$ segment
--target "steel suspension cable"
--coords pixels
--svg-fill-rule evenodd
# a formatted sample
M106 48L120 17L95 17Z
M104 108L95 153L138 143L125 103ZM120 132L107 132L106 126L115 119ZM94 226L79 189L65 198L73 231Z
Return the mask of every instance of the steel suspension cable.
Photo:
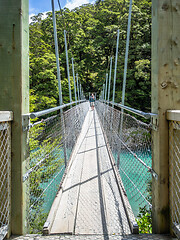
M56 24L56 19L54 5L54 0L51 0L52 6L53 23L54 33L55 49L56 58L57 72L58 83L59 97L59 102L61 106L63 102L62 97L61 79L60 73L59 60L58 45L57 35Z
M114 104L115 97L115 93L116 81L117 67L118 54L119 40L119 30L118 28L117 35L117 40L116 51L115 64L114 75L114 79L113 92L113 96L112 101Z
M65 18L63 13L62 10L60 2L60 0L57 0L58 2L59 7L63 21L64 29L65 31L66 27Z
M64 30L64 37L65 45L66 59L67 74L68 79L69 91L70 102L72 102L71 87L70 80L69 65L68 52L67 45L66 34L66 30Z
M132 5L132 0L130 0L129 10L128 21L127 32L126 49L125 58L124 75L123 82L122 99L122 105L124 105L125 99L126 80L127 72L128 57L129 47L130 34L131 22ZM122 138L123 121L123 113L122 115L120 125L120 138ZM121 143L120 141L119 154L121 153ZM121 110L122 114L124 111L123 107ZM119 162L118 165L119 167Z
M74 87L75 101L77 101L76 87L75 78L74 64L74 60L72 57L72 69L73 73Z
M110 92L111 84L111 80L112 66L112 58L111 56L110 62L110 66L109 77L109 81L108 94L108 102L110 98Z
M132 0L130 0L129 12L128 21L127 33L126 48L125 58L124 73L123 83L122 98L122 103L124 106L125 98L125 94L126 84L127 70L128 58L129 48L130 32L131 26L131 22L132 6Z
M67 73L68 78L69 94L71 100L70 101L71 103L72 99L71 88L70 81L69 64L68 59L67 61L68 55L68 51L67 49L69 44L69 49L71 53L73 59L72 62L72 68L74 84L75 97L75 101L77 101L76 84L75 76L75 72L78 72L75 70L76 66L74 63L74 58L72 50L69 39L69 32L65 30L67 29L66 25L69 25L65 18L65 16L64 16L60 2L60 0L57 0L58 2L59 7L62 18L63 19L64 31L65 44L66 56ZM77 93L78 91L78 83L77 85ZM67 24L65 23L67 22ZM67 39L66 38L67 35ZM66 40L68 39L68 41Z

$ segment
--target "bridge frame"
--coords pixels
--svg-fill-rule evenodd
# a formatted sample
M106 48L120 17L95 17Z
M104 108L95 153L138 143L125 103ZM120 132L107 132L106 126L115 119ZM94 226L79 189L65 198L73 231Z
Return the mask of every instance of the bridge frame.
M153 169L158 175L158 180L153 179L153 233L165 233L169 232L169 174L168 129L168 123L166 119L166 111L169 109L180 109L180 75L180 62L179 58L180 52L179 46L180 32L179 26L180 18L180 5L179 0L152 0L152 61L152 112L158 114L158 118L154 117L152 121L154 129L152 134L153 136ZM26 203L24 194L26 190L22 180L23 173L25 172L26 146L27 137L22 127L27 118L22 116L29 112L29 80L28 53L29 49L28 8L29 0L0 0L1 29L0 42L0 103L0 111L13 111L14 115L14 120L12 124L12 179L11 206L12 210L11 215L11 227L10 232L13 234L23 234L26 232L25 203Z

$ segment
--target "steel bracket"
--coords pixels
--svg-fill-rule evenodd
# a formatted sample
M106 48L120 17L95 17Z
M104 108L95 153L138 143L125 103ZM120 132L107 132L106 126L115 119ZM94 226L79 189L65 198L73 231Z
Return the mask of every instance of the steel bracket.
M158 131L159 123L158 115L153 115L155 116L151 116L151 122L152 128L154 131Z
M43 227L43 233L44 235L48 235L49 234L49 230L50 222L46 221Z
M23 115L22 116L22 127L23 131L26 131L30 129L30 114L25 114Z

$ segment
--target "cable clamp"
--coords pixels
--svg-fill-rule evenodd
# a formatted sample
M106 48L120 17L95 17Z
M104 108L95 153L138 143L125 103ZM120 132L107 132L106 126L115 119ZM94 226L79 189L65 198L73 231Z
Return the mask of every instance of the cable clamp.
M150 171L153 177L157 180L158 180L158 175L152 168Z

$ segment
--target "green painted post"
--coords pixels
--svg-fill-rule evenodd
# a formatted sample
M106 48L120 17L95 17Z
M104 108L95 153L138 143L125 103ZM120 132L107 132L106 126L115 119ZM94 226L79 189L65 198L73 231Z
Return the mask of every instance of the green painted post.
M23 234L26 232L25 199L25 187L22 181L22 177L25 172L25 160L27 156L26 145L27 147L27 133L23 131L22 127L23 123L23 115L29 113L29 62L28 58L29 44L29 0L0 0L0 24L1 28L0 41L0 111L9 110L14 112L14 119L12 123L12 158L11 165L12 163L11 182L11 228L10 230L12 234Z
M180 110L180 30L179 26L180 16L179 0L153 0L152 3L152 75L152 95L151 99L152 112L158 114L158 117L154 117L152 120L153 131L152 129L152 165L153 169L158 175L158 179L152 178L152 219L153 233L163 234L167 233L171 230L170 226L169 207L170 207L169 200L171 200L171 195L169 195L169 191L170 187L169 182L169 161L170 163L169 154L169 129L168 122L166 118L166 114L167 110Z

